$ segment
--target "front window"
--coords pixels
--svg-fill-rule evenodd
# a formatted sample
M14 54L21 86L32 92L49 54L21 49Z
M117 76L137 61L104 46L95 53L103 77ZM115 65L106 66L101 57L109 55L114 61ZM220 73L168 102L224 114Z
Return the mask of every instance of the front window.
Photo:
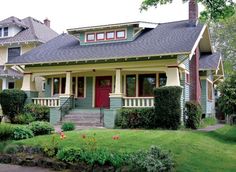
M91 34L87 34L87 41L95 41L95 34L93 33L89 33Z
M8 48L8 61L9 61L14 58L20 56L21 53L19 52L21 52L20 47L16 47L12 48Z
M116 34L117 39L121 39L125 38L125 31L123 30L119 31L117 31Z
M76 77L73 77L72 80L72 94L75 95L76 95Z
M167 77L165 73L160 73L159 76L159 87L165 86L167 81Z
M126 78L126 96L129 97L135 97L136 95L136 75L127 75Z
M213 84L212 83L208 81L208 100L213 100Z
M15 83L13 82L8 82L8 89L14 89L15 87Z
M77 97L82 98L84 97L84 77L78 77L78 81L77 79L78 83L77 86L78 84L78 92Z
M7 37L8 35L8 27L4 27L4 37Z
M62 78L61 81L61 94L65 94L66 80L66 78Z
M104 40L105 38L105 34L103 33L97 33L96 35L96 39L99 40Z
M59 94L60 82L60 78L53 78L53 95L58 94Z
M142 97L149 97L153 96L153 90L156 86L156 74L142 74L140 75L139 76L139 96Z

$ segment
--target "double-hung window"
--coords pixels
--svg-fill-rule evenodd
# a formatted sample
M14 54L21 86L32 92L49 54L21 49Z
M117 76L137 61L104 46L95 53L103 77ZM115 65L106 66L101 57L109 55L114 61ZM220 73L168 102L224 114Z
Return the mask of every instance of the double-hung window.
M21 52L21 51L20 47L15 47L13 48L8 48L8 61L9 61L14 58L20 56Z

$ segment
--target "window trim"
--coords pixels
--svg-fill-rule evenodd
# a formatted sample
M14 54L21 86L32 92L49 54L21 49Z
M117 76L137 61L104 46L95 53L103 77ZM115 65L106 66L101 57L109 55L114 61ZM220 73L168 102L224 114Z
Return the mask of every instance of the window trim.
M13 47L9 47L7 48L6 59L7 63L9 60L9 49L15 48L19 48L20 50L20 55L19 56L23 55L22 54L22 47L20 46L11 46Z
M86 98L86 77L84 76L76 76L76 93L75 97L79 99L83 99ZM83 78L84 82L83 91L83 96L82 97L78 97L78 78Z
M106 40L115 40L115 36L116 38L115 34L116 35L115 32L116 31L107 31L106 34ZM109 38L107 37L108 33L113 33L114 34L113 38Z
M9 27L3 27L3 37L9 37ZM7 31L7 35L5 35L5 28Z
M125 30L121 29L123 30L116 30L116 40L126 39L126 30L124 29ZM124 32L124 36L122 37L118 37L118 32Z
M97 32L96 35L96 41L101 41L105 40L105 35L106 37L105 32ZM98 39L98 34L103 34L104 38L103 36L103 39Z
M96 36L95 32L91 32L93 33L86 33L86 42L95 42L96 40ZM88 37L90 35L94 35L94 39L93 40L89 40Z
M185 82L186 84L190 85L190 73L186 72L185 75Z
M135 74L128 74L126 75L125 76L125 85L126 83L125 88L125 93L126 97L136 97L137 95L136 96L137 89L137 75ZM134 76L135 78L135 84L134 82L135 86L135 90L134 88L135 91L134 94L135 96L128 96L127 93L127 82L128 84L127 79L128 76Z
M153 88L157 88L157 84L156 86L157 82L156 84L157 77L156 79L156 73L145 73L143 74L138 74L138 97L154 97L154 95L152 96L141 96L140 93L140 75L151 75L155 76L155 87Z
M4 37L3 36L2 31L4 29L0 28L0 38Z

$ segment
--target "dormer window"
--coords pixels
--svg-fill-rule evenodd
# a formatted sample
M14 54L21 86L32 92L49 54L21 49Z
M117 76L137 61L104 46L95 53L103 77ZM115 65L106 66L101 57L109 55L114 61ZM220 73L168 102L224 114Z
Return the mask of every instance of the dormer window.
M4 37L7 37L8 35L8 27L4 27Z
M125 37L125 30L119 30L121 31L117 31L116 34L116 38L119 39L124 39Z
M105 35L102 31L101 33L97 33L96 36L96 40L100 41L98 40L104 40L105 39Z
M95 34L94 33L91 33L87 34L87 40L88 42L92 42L95 41Z
M109 32L106 32L106 38L107 40L111 40L115 39L115 32L113 31Z

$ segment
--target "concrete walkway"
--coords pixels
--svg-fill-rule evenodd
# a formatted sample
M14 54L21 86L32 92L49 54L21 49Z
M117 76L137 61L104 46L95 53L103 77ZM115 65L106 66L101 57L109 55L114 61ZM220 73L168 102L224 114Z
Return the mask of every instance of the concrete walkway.
M224 127L224 124L217 124L215 125L209 126L205 128L198 129L198 131L200 131L209 132L214 131L220 128Z
M55 171L43 168L37 167L25 167L16 165L4 164L0 164L0 172L55 172Z

